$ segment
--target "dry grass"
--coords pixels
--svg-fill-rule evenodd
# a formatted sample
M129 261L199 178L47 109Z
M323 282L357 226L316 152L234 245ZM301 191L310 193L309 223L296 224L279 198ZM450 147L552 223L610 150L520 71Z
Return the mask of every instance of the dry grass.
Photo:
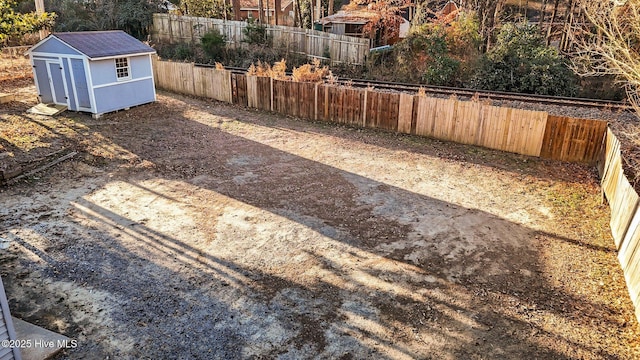
M273 66L269 64L258 61L257 65L252 63L247 72L247 75L265 77L270 77L274 79L281 80L291 80L286 74L286 60L282 59L281 61L275 62Z
M321 66L319 59L314 59L312 64L305 64L297 68L293 68L293 80L299 82L319 82L331 74L327 66Z
M0 82L23 79L30 78L32 77L32 73L30 64L29 59L21 56L14 56L2 55L0 58Z

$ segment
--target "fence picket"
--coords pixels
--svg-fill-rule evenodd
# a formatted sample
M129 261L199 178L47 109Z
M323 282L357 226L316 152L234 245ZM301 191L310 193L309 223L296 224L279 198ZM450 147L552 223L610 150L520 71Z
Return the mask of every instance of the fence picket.
M292 52L305 54L310 58L324 59L333 64L341 63L361 65L365 62L366 57L369 53L370 43L368 39L335 34L320 31L275 25L267 25L267 31L273 38L274 46L282 47ZM184 42L191 43L198 43L204 34L213 29L217 29L220 33L225 35L228 47L241 47L245 38L243 30L248 24L243 21L235 21L197 17L181 16L166 14L154 14L151 33L153 40L168 43Z

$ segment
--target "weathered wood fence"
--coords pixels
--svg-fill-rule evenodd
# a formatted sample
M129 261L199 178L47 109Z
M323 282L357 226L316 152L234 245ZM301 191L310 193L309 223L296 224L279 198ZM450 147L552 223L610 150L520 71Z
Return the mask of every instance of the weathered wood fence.
M224 70L218 70L214 68L196 67L191 64L174 62L158 61L154 59L153 65L155 82L157 87L178 93L192 95L209 98L225 102L232 103L233 101L231 85L231 72Z
M370 44L368 39L347 36L300 28L271 25L267 25L267 31L272 36L274 46L283 48L291 52L305 54L309 57L329 60L332 63L363 64L370 48ZM171 43L183 42L192 43L197 43L203 35L212 29L217 29L226 36L227 43L231 46L240 46L245 38L243 30L248 24L243 21L225 21L221 19L181 16L166 14L154 14L151 34L153 39L160 42Z
M189 63L157 61L154 68L157 87L176 92L204 97L312 120L321 120L358 126L383 129L424 136L522 154L566 161L595 163L601 150L607 125L604 121L552 116L544 112L492 106L478 102L436 98L400 93L395 93L318 83L303 83L232 73L225 70L197 67Z
M624 174L622 164L622 157L620 149L620 142L612 132L608 130L603 154L599 162L599 169L601 176L601 183L603 192L607 199L611 210L611 218L610 225L615 244L618 251L618 258L623 270L630 296L636 310L636 316L640 321L640 212L638 207L640 198Z
M602 178L602 188L611 208L611 230L631 297L636 309L636 316L640 319L640 197L623 173L620 143L604 121L554 116L541 112L493 106L477 102L427 97L402 93L394 93L317 83L301 83L232 73L228 71L196 67L192 64L156 61L155 75L157 87L180 93L205 97L306 119L333 122L357 126L383 129L435 138L550 159L597 164Z

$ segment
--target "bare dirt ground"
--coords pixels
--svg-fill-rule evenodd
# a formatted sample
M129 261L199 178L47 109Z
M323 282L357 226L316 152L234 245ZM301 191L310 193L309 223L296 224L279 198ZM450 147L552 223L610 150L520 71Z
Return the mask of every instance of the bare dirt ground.
M414 137L309 122L161 93L158 102L95 119L85 114L67 113L52 119L25 113L35 97L29 81L0 84L26 96L22 100L0 108L0 160L24 165L58 151L80 150L78 157L0 190L0 237L12 240L9 250L0 252L0 270L14 315L78 340L78 348L65 350L59 358L163 359L306 358L371 359L632 359L640 356L638 327L609 232L607 206L602 204L595 174L590 167L548 161Z

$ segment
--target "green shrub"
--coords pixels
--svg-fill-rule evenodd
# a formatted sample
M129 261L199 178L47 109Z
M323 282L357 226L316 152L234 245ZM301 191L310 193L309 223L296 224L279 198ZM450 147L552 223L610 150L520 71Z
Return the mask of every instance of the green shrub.
M201 39L201 47L204 52L210 59L215 61L219 61L223 60L224 56L226 41L226 37L214 28L205 34Z
M511 24L504 25L499 34L496 45L484 56L479 68L471 82L471 86L479 89L562 96L574 96L577 92L577 80L575 75L568 66L566 61L555 48L546 46L544 39L536 26L526 23L517 25Z
M272 46L272 38L267 32L267 27L263 25L256 23L254 19L249 19L247 26L243 29L244 37L243 41L249 44L256 45L262 45L268 47Z
M447 35L443 27L428 25L424 25L413 29L409 36L394 47L394 51L397 73L406 81L425 83L433 85L450 85L455 82L455 78L461 63L449 54L447 39Z
M188 44L184 43L181 43L176 45L176 46L173 50L173 58L179 60L192 60L194 56L194 51L192 47Z

